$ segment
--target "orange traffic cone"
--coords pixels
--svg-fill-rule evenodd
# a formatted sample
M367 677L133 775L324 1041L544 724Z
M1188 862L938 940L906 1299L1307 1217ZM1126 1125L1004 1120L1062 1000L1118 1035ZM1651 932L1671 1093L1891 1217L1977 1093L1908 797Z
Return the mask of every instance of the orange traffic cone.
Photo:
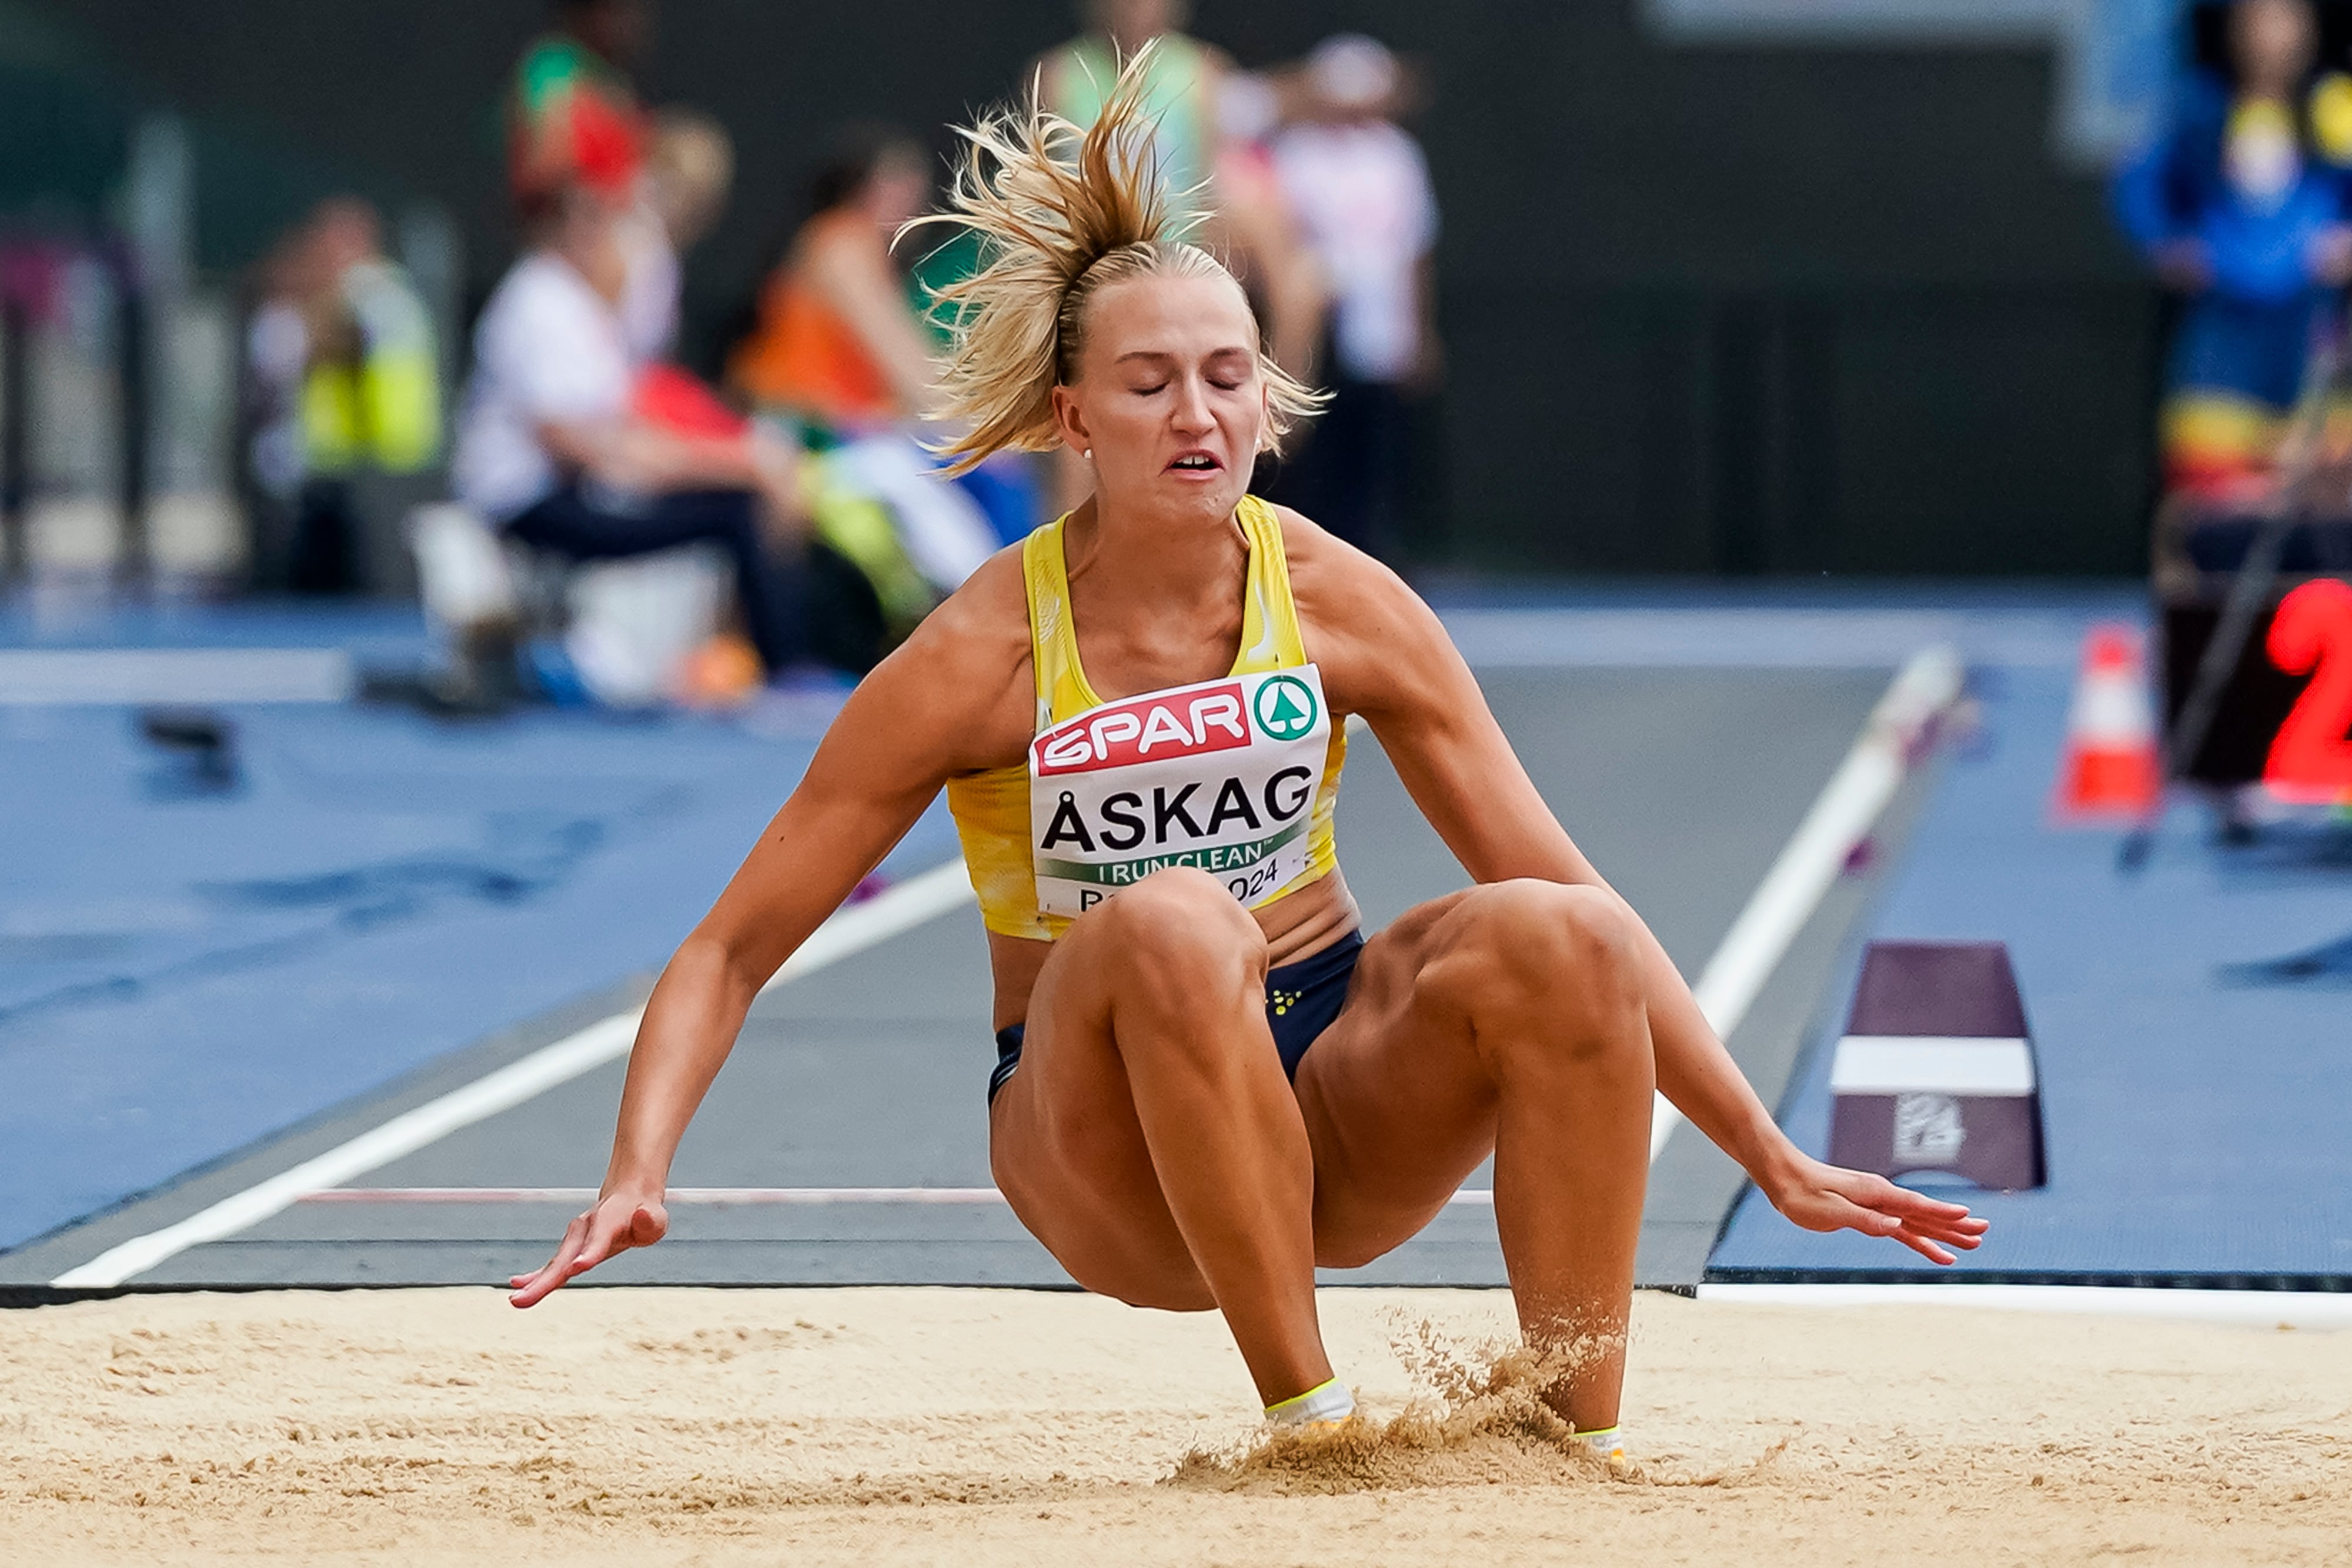
M2162 789L2162 764L2138 632L2125 625L2105 624L2094 627L2085 640L2083 664L2070 710L2053 813L2060 821L2078 822L2105 820L2141 820L2155 809Z

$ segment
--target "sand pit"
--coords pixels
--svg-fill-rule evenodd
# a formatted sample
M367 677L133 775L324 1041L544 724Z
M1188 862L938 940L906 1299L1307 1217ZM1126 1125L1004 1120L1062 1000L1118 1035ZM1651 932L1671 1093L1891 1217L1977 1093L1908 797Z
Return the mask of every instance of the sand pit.
M1147 1313L1079 1295L933 1291L575 1291L527 1315L476 1291L143 1297L0 1315L0 1559L10 1563L699 1563L1110 1561L1152 1564L1516 1562L2042 1564L2157 1554L2168 1563L2342 1563L2352 1552L2352 1335L1926 1308L1806 1310L1641 1298L1628 1418L1643 1474L1612 1479L1551 1448L1505 1393L1479 1409L1386 1424L1508 1328L1508 1300L1496 1292L1328 1291L1323 1304L1335 1357L1379 1419L1322 1452L1248 1448L1252 1394L1217 1319Z

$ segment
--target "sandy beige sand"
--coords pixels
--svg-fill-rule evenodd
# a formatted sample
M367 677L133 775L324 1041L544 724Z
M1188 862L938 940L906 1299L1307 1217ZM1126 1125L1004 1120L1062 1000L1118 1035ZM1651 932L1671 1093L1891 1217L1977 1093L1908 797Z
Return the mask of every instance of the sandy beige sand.
M1921 1308L1811 1310L1641 1299L1628 1419L1644 1478L1608 1479L1507 1430L1456 1434L1433 1448L1360 1438L1346 1452L1180 1465L1189 1450L1235 1453L1248 1433L1252 1395L1217 1319L1145 1313L1088 1297L980 1291L579 1291L522 1315L486 1291L150 1297L0 1315L0 1560L11 1563L1002 1563L1087 1560L1153 1564L1517 1562L1748 1563L2344 1563L2352 1560L2352 1335ZM1496 1292L1334 1291L1323 1307L1337 1361L1379 1415L1396 1415L1417 1393L1400 1354L1428 1335L1454 1353L1507 1330L1508 1300Z

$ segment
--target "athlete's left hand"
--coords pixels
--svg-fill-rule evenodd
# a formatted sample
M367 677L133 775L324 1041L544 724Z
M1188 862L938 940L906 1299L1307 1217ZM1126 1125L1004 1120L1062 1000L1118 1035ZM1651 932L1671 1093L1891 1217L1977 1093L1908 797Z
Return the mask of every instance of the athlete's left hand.
M1799 1154L1790 1172L1765 1187L1777 1208L1796 1226L1819 1233L1848 1228L1896 1240L1936 1263L1948 1265L1957 1260L1952 1248L1971 1251L1979 1245L1990 1221L1971 1215L1965 1206L1937 1200L1901 1186L1881 1176L1838 1167Z

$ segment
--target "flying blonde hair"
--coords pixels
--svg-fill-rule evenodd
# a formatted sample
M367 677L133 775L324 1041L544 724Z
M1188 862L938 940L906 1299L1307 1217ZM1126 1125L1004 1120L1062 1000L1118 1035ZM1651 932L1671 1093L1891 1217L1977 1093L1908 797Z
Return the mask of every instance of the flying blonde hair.
M1061 444L1050 393L1068 382L1082 347L1087 306L1097 290L1143 276L1234 277L1217 257L1182 236L1160 184L1144 92L1152 44L1126 59L1095 123L1085 129L1045 109L1039 82L1024 104L985 113L956 132L965 145L946 212L918 217L899 232L938 223L963 227L981 238L987 265L971 277L932 292L952 337L940 383L944 416L965 432L933 449L961 474L1000 450L1048 451ZM1258 360L1269 406L1259 448L1278 454L1284 434L1318 410L1327 398L1285 371L1265 351L1261 329Z

